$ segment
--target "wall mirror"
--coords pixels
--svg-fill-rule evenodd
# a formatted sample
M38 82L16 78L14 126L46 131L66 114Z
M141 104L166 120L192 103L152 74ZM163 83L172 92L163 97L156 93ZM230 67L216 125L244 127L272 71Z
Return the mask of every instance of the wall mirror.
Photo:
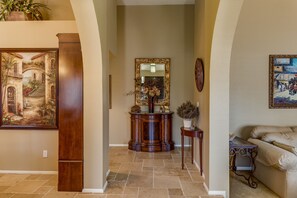
M135 93L136 91L135 97L135 101L136 105L148 105L148 97L147 89L152 90L154 86L160 91L155 101L155 105L161 105L170 106L170 58L135 58Z

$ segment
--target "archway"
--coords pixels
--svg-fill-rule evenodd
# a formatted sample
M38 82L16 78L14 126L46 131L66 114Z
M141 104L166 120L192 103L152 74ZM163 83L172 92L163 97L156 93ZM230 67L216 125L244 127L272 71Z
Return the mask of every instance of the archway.
M87 1L71 0L71 3L77 23L79 33L82 47L84 67L84 97L86 100L84 102L84 135L86 144L84 149L85 157L84 171L85 177L85 191L90 192L101 192L106 184L105 177L108 165L107 164L108 134L108 109L108 102L105 97L107 90L106 82L108 82L106 73L108 64L106 20L107 14L107 0L101 1L85 0ZM231 52L234 34L242 4L244 0L221 0L216 19L211 52L210 77L210 145L218 145L215 147L210 146L209 188L210 192L227 192L228 196L229 187L228 160L229 108L229 75ZM95 121L93 117L97 118ZM216 166L220 164L223 166Z
M209 175L209 188L210 194L217 194L220 192L228 197L229 195L229 95L230 73L230 65L232 48L234 36L241 8L244 0L221 0L219 6L217 14L213 36L211 51L210 70L210 127L210 132ZM220 163L220 167L216 165Z
M107 37L106 32L106 27L107 7L106 9L107 0L98 1L88 0L83 1L79 0L71 0L72 8L76 19L82 50L84 70L83 74L84 84L84 135L84 192L103 192L107 184L106 179L106 175L108 171L108 125L108 97L108 89L107 85L108 81L107 69L108 65L108 56L106 44Z

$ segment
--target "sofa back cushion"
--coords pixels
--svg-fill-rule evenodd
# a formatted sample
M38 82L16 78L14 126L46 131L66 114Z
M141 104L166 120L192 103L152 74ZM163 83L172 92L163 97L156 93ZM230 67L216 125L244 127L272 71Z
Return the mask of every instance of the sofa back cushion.
M271 143L275 141L281 143L289 145L296 146L297 148L297 133L293 132L281 132L277 133L267 133L264 135L263 135L261 139L264 141Z
M256 126L251 132L251 137L254 138L260 138L267 133L271 133L286 132L293 132L292 128L288 127L274 126ZM296 129L297 131L297 126Z
M297 154L297 149L296 151L297 145L297 133L295 132L281 132L277 133L267 133L264 135L263 135L261 139L266 142L274 144L274 145L291 152L295 154Z

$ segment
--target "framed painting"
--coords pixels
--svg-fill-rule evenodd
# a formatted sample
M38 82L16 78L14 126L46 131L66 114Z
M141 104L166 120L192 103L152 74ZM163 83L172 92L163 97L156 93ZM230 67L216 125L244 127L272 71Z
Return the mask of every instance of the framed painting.
M297 108L297 55L270 55L269 58L269 108Z
M58 124L57 118L58 108L58 49L0 49L1 81L1 114L0 126L1 128L44 129L58 129Z

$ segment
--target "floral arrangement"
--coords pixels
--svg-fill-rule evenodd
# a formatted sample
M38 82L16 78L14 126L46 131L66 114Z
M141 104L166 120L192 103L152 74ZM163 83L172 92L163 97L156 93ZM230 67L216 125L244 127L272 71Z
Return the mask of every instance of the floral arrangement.
M135 81L136 87L141 87L141 89L136 89L135 91L131 91L127 93L127 95L140 94L144 94L150 97L160 96L161 92L159 88L154 83L150 82L141 83L141 78L136 78Z
M142 93L147 94L149 94L147 95L151 97L158 96L160 95L160 91L156 86L150 87L146 86L148 87L144 87L144 91L143 89Z
M186 119L190 119L194 118L199 117L199 111L198 107L197 107L189 101L187 101L177 108L177 115L182 118Z
M40 8L47 9L49 9L45 4L34 2L34 0L0 0L0 21L2 20L6 20L8 15L12 12L15 11L23 12L27 17L32 19L33 20L43 20L43 17L41 11L40 13Z

